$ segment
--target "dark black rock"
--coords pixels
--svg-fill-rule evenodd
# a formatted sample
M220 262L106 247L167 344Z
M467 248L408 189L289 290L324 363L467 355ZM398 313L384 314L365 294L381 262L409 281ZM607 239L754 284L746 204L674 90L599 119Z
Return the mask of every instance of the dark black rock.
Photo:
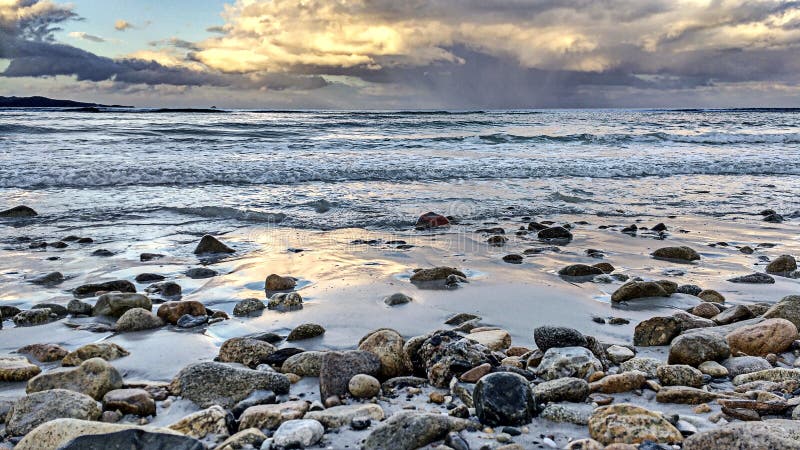
M114 255L114 253L109 250L105 249L98 249L93 252L92 251L92 256L103 257L109 257Z
M260 362L263 363L268 364L279 367L290 357L296 354L302 353L306 350L300 348L292 347L288 347L286 348L282 348L277 350L273 353Z
M280 342L285 338L275 333L269 332L264 332L245 336L252 339L263 341L273 344L275 344Z
M67 248L68 246L68 244L62 241L58 241L49 244L47 245L53 248L60 249Z
M507 263L514 264L522 264L523 260L523 256L518 254L510 254L503 257L502 260Z
M658 224L652 227L651 230L657 232L662 232L667 230L667 226L663 223L658 223Z
M357 431L362 430L369 428L371 424L371 420L366 418L355 418L351 420L350 426L352 429Z
M31 283L39 285L47 286L51 286L59 284L64 281L64 277L62 273L58 272L53 272L46 274L30 280Z
M558 275L566 277L583 277L603 274L604 273L600 268L583 264L574 264L565 267L559 270Z
M764 284L774 284L775 282L774 278L769 275L762 273L755 273L747 275L732 278L727 280L727 281L735 283Z
M211 235L204 235L201 239L194 251L194 253L198 255L207 254L235 253L235 250L229 247Z
M194 316L187 314L185 314L179 318L177 322L177 326L181 328L191 328L199 326L204 324L208 322L208 316L204 315L200 316Z
M541 240L563 240L567 241L572 240L573 237L571 232L564 228L559 226L547 228L542 230L537 233L537 238Z
M0 218L16 218L33 217L39 215L36 211L29 207L22 205L5 210L0 211Z
M182 293L182 289L180 285L174 282L170 281L163 282L152 284L145 289L146 292L152 294L158 294L164 297L179 297Z
M685 285L681 285L677 288L676 292L678 293L696 296L704 289L696 285L687 284Z
M534 340L537 346L542 352L546 352L548 349L556 347L576 347L574 346L584 347L588 345L586 338L578 331L574 329L566 327L550 326L539 326L534 331Z
M193 268L186 271L185 275L193 279L203 279L213 277L219 273L214 270L202 267L198 268Z
M477 417L483 424L491 426L510 425L514 426L530 423L536 412L536 404L528 380L519 375L506 372L497 372L485 376L479 380L474 389L473 394Z
M205 445L193 438L186 436L144 431L140 429L130 429L112 433L80 436L61 446L58 450L205 450Z
M114 291L134 293L136 292L136 288L134 284L126 280L115 280L109 282L81 285L73 290L73 294L76 296L91 296L100 291L105 291L109 292Z
M143 273L136 276L135 279L138 283L146 283L150 282L161 281L165 279L163 275L151 273Z
M77 238L76 242L80 244L85 244L92 243L95 241L91 238L87 237Z
M779 214L771 214L766 216L762 219L762 220L766 222L773 223L780 223L784 221L784 218Z
M255 390L248 397L236 404L231 410L231 412L235 419L238 419L245 410L253 406L276 403L276 396L273 391L265 390Z
M164 257L164 255L162 254L150 253L143 253L141 254L140 255L140 261L145 262L157 259Z

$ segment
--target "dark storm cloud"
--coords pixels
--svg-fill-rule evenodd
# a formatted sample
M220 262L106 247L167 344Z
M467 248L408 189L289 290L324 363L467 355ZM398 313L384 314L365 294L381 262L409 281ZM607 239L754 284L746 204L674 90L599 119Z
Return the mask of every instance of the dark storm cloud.
M0 75L7 77L48 77L62 75L73 76L79 81L99 81L112 80L118 83L132 84L190 86L217 86L250 89L268 88L273 90L298 89L316 89L329 84L320 76L298 76L290 74L263 74L247 77L185 67L165 65L153 60L134 58L114 59L102 56L65 44L55 42L52 33L60 29L59 24L79 18L69 7L33 0L19 0L9 6L0 6L9 10L0 10L0 59L10 60L9 65ZM177 48L196 50L195 43L173 38L162 42ZM69 36L96 42L105 42L103 38L82 32L72 32Z

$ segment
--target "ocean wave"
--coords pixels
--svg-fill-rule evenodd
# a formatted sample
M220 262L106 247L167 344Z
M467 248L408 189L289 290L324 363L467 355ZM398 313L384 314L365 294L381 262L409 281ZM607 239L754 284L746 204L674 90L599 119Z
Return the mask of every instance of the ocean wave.
M793 158L775 158L755 160L714 160L704 161L691 158L660 161L656 158L645 160L626 160L607 158L598 160L573 160L554 158L520 160L510 158L493 160L490 164L478 164L473 161L451 162L417 160L398 165L384 164L370 165L364 162L347 167L329 167L318 162L298 160L295 166L276 167L268 161L262 164L236 165L225 165L214 162L168 166L106 165L99 164L90 168L84 167L46 166L0 168L0 188L101 187L153 185L174 186L212 185L286 185L316 182L331 183L350 182L424 182L469 179L535 179L573 177L601 179L683 175L800 175L800 166ZM585 201L579 197L561 195L560 201Z
M231 207L211 206L203 206L201 207L165 207L161 209L167 212L172 212L185 215L198 216L206 218L219 219L233 219L246 222L267 223L277 224L283 222L288 216L283 213L271 213L248 210L244 210Z

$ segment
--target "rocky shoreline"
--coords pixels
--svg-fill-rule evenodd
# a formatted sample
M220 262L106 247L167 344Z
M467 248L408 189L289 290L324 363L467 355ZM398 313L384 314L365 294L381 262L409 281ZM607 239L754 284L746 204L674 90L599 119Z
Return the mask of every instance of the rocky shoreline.
M532 258L581 250L571 263L553 269L557 282L578 286L585 283L609 287L608 312L572 326L540 325L521 331L467 310L446 317L437 329L408 336L403 329L382 328L378 319L361 339L335 349L307 347L325 336L333 323L304 322L293 325L287 334L264 330L224 337L216 350L179 369L169 381L149 381L127 376L118 364L148 349L128 347L103 339L67 346L42 334L0 358L0 449L100 449L117 442L143 449L217 449L362 448L366 450L436 448L442 450L556 448L583 449L619 449L800 448L800 294L773 299L767 286L787 282L790 289L800 293L796 260L791 254L763 255L776 244L712 242L707 246L746 255L760 264L754 273L719 273L720 283L759 290L765 301L731 303L717 287L675 282L681 269L665 269L660 277L643 278L603 260L610 250L574 248L573 238L591 225L581 220L565 223L516 217L517 230L489 223L472 230L500 264L518 268ZM71 299L39 303L27 309L0 303L0 337L57 324L101 336L138 336L165 330L174 334L213 330L235 320L248 323L268 311L290 316L307 307L305 273L268 273L258 282L264 298L241 298L227 311L200 300L186 298L179 282L154 270L116 279L99 279L70 288ZM669 219L649 227L637 224L593 228L662 244L639 257L702 270L707 256L697 245L667 245L673 237ZM426 258L401 281L427 292L467 291L483 281L470 267L451 267ZM208 264L181 273L188 280L213 280L219 273L215 265L240 253L237 246L207 234L193 244L193 254ZM91 237L67 236L57 240L17 240L14 251L39 251L92 243ZM457 225L457 219L427 212L415 224L420 233L435 233ZM392 293L378 300L383 308L402 310L420 301L406 292ZM626 313L654 302L668 302L673 312L631 320ZM53 271L24 280L37 287L59 287L69 276ZM626 327L621 339L608 340L585 331L599 327ZM36 217L34 209L20 206L0 213L7 221ZM415 247L407 242L359 240L348 245L383 245L406 252ZM764 224L782 223L783 217L771 210L762 212ZM142 252L138 261L159 263L163 253ZM516 344L511 335L528 334L530 345ZM528 248L505 252L521 239Z

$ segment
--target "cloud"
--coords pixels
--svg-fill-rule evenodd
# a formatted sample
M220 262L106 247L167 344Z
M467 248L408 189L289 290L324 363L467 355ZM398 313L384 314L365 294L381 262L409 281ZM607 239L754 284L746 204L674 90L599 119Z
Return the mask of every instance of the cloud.
M95 42L105 42L106 40L102 37L86 33L87 32L69 32L69 36L76 39L85 40Z
M1 75L8 78L74 76L76 80L97 82L112 81L118 85L166 85L192 87L206 86L227 87L237 89L315 89L329 84L322 77L315 75L273 74L267 73L240 75L223 73L207 67L180 54L161 51L141 51L124 58L115 59L102 56L65 44L56 42L52 34L63 22L79 19L69 6L59 6L47 0L13 0L0 3L0 59L11 60ZM103 43L103 38L82 32L71 32L70 37ZM175 48L193 48L190 42L172 39L167 42Z
M426 104L433 102L444 107L628 106L650 101L670 104L694 99L692 92L707 100L717 93L721 99L759 98L759 91L778 99L780 91L796 93L800 87L800 2L779 0L414 0L399 2L395 0L240 0L224 6L223 25L208 28L211 37L195 43L175 37L149 42L150 46L120 59L106 58L54 41L52 32L66 21L79 19L71 8L45 0L0 0L0 57L12 60L3 76L26 77L72 75L78 80L111 81L116 85L210 86L231 91L272 90L317 93L304 99L315 104L367 105Z
M127 21L122 19L119 19L115 21L114 28L118 31L124 31L131 28L134 28L133 24L132 24Z

